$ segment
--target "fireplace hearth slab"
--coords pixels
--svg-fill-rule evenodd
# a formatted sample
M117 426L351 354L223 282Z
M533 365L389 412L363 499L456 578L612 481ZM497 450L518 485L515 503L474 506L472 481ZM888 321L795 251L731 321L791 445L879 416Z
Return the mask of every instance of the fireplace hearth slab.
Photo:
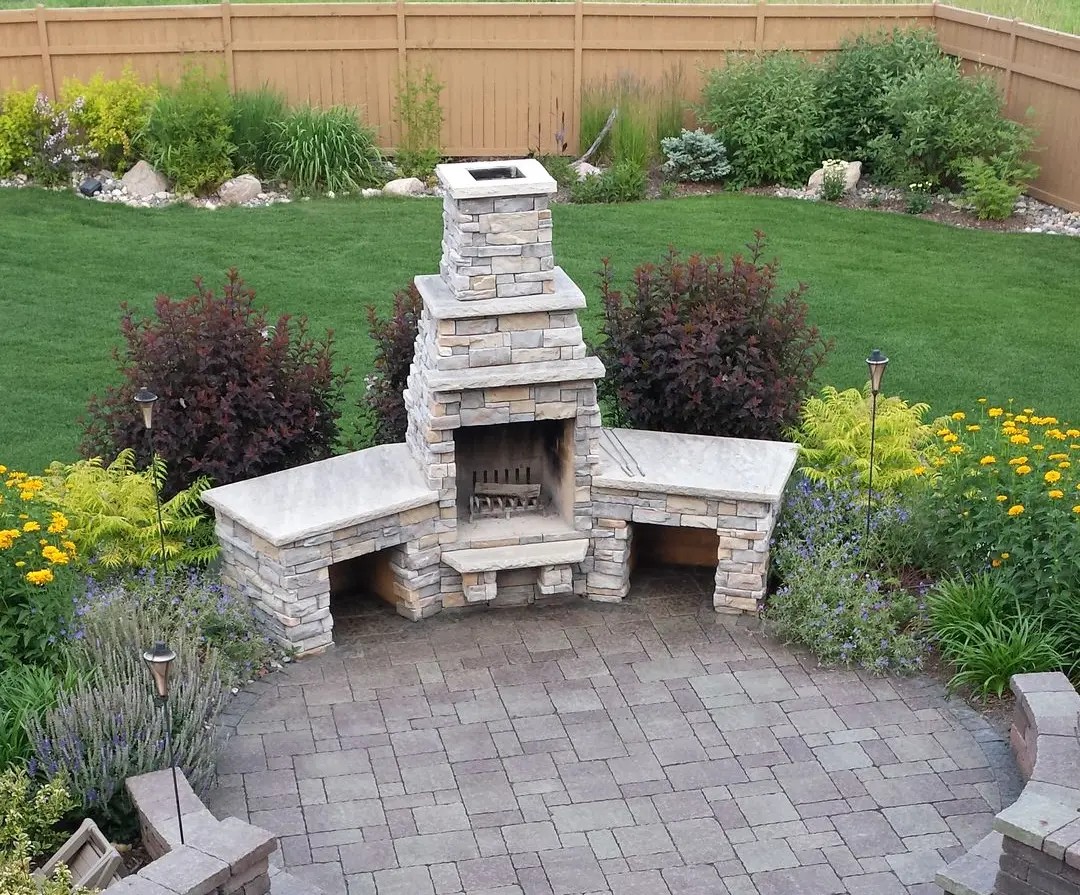
M414 283L423 300L425 308L435 319L444 320L472 319L541 312L558 312L584 309L587 303L583 292L559 266L553 269L555 293L523 296L467 300L458 299L440 275L422 275L414 278Z
M460 573L474 573L515 569L525 569L546 566L559 566L583 562L587 554L589 543L587 538L577 540L549 542L501 547L446 551L442 555L442 561Z
M604 428L600 442L601 463L593 476L594 487L641 492L652 492L727 500L741 500L771 503L779 501L798 456L799 445L790 443L638 430Z
M433 392L449 392L510 386L589 381L603 377L605 371L602 363L598 357L588 357L576 360L569 360L485 366L453 371L429 371L427 382Z

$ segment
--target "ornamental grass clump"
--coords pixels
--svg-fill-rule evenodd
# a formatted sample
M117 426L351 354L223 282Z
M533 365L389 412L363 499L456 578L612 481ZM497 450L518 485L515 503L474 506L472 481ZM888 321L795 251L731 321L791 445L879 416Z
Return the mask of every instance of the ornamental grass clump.
M880 506L873 519L869 544L865 538L865 493L860 489L831 487L800 478L789 488L772 545L771 563L781 583L767 601L767 615L782 638L807 645L824 665L839 664L875 671L909 673L920 669L926 649L919 632L918 616L922 608L916 595L905 590L883 570L892 530L907 523L906 511L888 503Z
M382 183L385 178L386 166L377 147L374 130L361 123L356 109L335 105L325 110L310 106L301 106L291 110L283 120L277 123L269 145L267 164L277 177L292 184L297 191L306 194L352 191Z
M1010 403L996 405L982 398L972 412L956 411L937 429L931 453L929 486L914 504L915 526L924 565L933 571L969 574L995 568L1023 607L1042 608L1050 599L1080 592L1080 429L1029 408L1017 409Z
M78 580L74 565L78 557L77 547L70 537L70 523L65 515L41 497L45 483L41 478L0 465L0 477L4 481L0 491L0 667L22 663L48 664L56 658L55 644L72 612L72 599Z

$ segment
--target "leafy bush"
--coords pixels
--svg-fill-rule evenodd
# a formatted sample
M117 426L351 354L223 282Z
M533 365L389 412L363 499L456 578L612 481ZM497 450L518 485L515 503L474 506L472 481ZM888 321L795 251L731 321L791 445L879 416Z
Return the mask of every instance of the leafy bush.
M824 146L828 154L843 158L867 158L866 145L869 139L890 129L884 96L891 85L908 74L935 62L943 56L933 31L914 29L895 29L843 40L840 49L826 58L818 69L818 88L823 109Z
M605 339L598 349L624 419L634 427L667 431L774 439L798 420L799 408L830 345L807 320L804 284L780 297L775 296L779 264L762 262L765 235L757 232L748 258L736 254L727 262L720 256L705 258L695 255L684 261L673 248L658 265L644 264L635 271L632 290L627 296L615 287L613 270L605 260L601 276Z
M146 433L132 397L140 386L150 386L159 396L153 433L155 451L169 464L165 493L176 494L206 476L219 485L329 457L337 435L344 374L333 371L332 333L317 341L308 336L306 319L283 315L269 328L264 311L254 305L255 294L232 269L220 297L196 279L196 294L178 301L162 294L155 301L154 318L138 319L125 303L121 327L127 349L114 354L123 383L90 400L88 421L85 425L84 456L111 456L134 444L139 466L148 462Z
M32 153L33 141L38 127L39 117L37 110L38 96L37 88L32 87L21 91L12 90L0 96L0 177L22 172Z
M854 478L863 487L868 483L870 464L871 397L869 383L862 391L853 388L840 391L831 386L824 387L819 395L808 398L802 406L799 426L786 433L787 437L801 445L799 471L813 481L823 482L830 486L847 485ZM931 426L922 421L930 406L923 403L909 404L899 397L878 396L877 405L873 483L880 490L887 492L901 491L924 478L926 471L924 451L934 435Z
M234 174L232 157L237 148L232 141L232 102L224 77L209 77L200 67L187 67L176 85L164 88L156 98L140 138L149 162L171 180L179 193L201 193L211 191Z
M905 192L905 213L915 215L923 214L931 208L934 184L928 180L909 184Z
M722 180L731 170L723 143L714 134L708 134L699 128L695 131L683 130L680 136L664 138L661 142L661 148L667 159L661 168L666 175L680 181L703 182L714 182Z
M411 284L395 293L392 313L388 320L380 320L373 305L367 308L370 336L377 344L373 373L368 379L364 403L374 413L376 421L374 439L376 444L404 442L407 426L407 416L403 395L414 354L419 322L422 310L422 300L415 286Z
M853 665L880 672L891 671L911 672L920 668L924 649L914 623L918 612L917 599L877 572L878 549L884 530L905 522L904 511L885 505L874 516L870 544L864 543L865 495L848 487L830 489L801 478L788 491L772 547L771 562L783 583L768 600L767 611L781 637L807 645L823 664Z
M637 201L645 198L647 181L644 169L635 163L626 161L617 163L612 167L599 174L590 175L579 181L575 181L571 186L571 198L573 202L584 204L599 203L615 203Z
M41 714L55 705L60 691L78 686L80 675L70 666L58 672L42 666L28 665L9 665L0 671L0 770L16 764L22 764L31 758L33 749L25 729L32 719L40 719Z
M5 475L4 489L0 489L0 668L21 662L46 664L56 655L53 646L72 610L72 596L77 581L72 564L76 556L76 545L69 541L67 518L41 499L42 479L0 466L0 476Z
M60 781L52 781L40 786L35 785L25 768L19 767L0 771L0 856L34 857L54 849L63 839L54 828L73 805L72 799Z
M964 190L964 197L973 205L980 220L1004 220L1010 217L1023 189L1019 183L1011 182L1000 175L993 164L980 158L972 158L963 163L960 169L960 175Z
M142 83L131 67L126 67L118 79L106 79L100 71L86 83L70 78L65 80L61 94L61 102L69 111L70 123L85 135L88 148L104 167L121 175L137 158L135 143L138 136L145 128L158 92L155 86Z
M22 134L23 150L15 154L21 158L21 171L41 186L56 187L67 185L78 162L82 161L86 152L84 138L80 131L72 125L68 111L55 105L43 94L38 94L28 114L23 117L23 110L16 101L13 115L25 128ZM77 115L82 109L82 100L76 100L71 111Z
M441 156L443 116L440 96L444 86L429 68L425 68L418 76L408 72L405 78L399 81L395 112L401 133L394 160L403 177L417 177L425 179L431 176Z
M165 741L165 712L154 702L151 681L140 654L161 636L150 620L131 613L109 615L109 626L93 627L94 618L87 618L87 636L72 643L72 660L91 675L89 681L60 696L56 707L46 712L40 722L30 721L29 730L36 754L30 770L65 786L83 812L92 817L110 838L128 842L138 830L138 818L124 787L124 779L170 766ZM176 653L169 698L177 763L197 793L204 794L213 780L222 735L216 723L223 703L222 680L217 656L211 649L200 653L187 639L169 643Z
M882 98L887 129L867 141L867 152L877 175L894 184L923 180L950 187L959 185L963 166L972 158L1001 158L1017 165L1033 145L1033 133L1029 126L1004 118L1004 102L996 82L989 76L964 77L957 60L943 57L890 83ZM1022 173L1033 177L1037 167L1024 163Z
M161 561L161 534L164 529L166 557L172 566L204 566L216 557L219 551L213 524L201 502L199 495L211 485L207 478L200 479L162 504L159 529L154 481L163 488L167 479L166 464L159 458L147 469L137 470L134 450L125 447L111 464L105 466L100 457L71 464L53 463L46 472L44 494L64 512L71 525L70 536L77 546L81 562L92 575L96 570L111 573L121 570L134 571Z
M565 156L555 155L542 156L540 161L551 177L555 179L560 188L568 188L578 181L578 176L576 171L572 166L571 160Z
M708 71L697 120L712 129L725 146L734 169L731 180L738 187L770 183L779 183L794 186L802 185L823 156L825 120L812 63L788 50L747 57L729 56L726 68Z
M71 639L107 643L116 631L125 632L125 616L139 616L141 628L160 640L186 640L201 655L209 651L219 656L222 676L228 683L240 683L248 680L269 661L272 651L269 641L259 631L257 618L248 599L234 593L208 574L194 571L161 577L151 569L122 582L101 586L90 582L84 599L77 610L81 627L70 634Z
M234 146L232 161L235 172L254 174L263 180L274 175L270 160L272 144L278 129L287 116L288 112L284 95L265 85L254 91L238 91L232 95L230 124Z
M40 882L31 874L29 857L11 857L0 855L0 891L6 895L91 895L90 890L74 885L70 869L61 863L48 878Z
M334 106L324 110L309 106L302 106L292 110L284 120L277 124L269 152L269 164L279 178L289 181L301 193L338 192L356 190L379 181L385 167L375 142L375 132L361 124L355 110L342 106Z
M991 567L1000 568L1002 579L1025 610L1042 609L1053 596L1080 593L1080 476L1080 429L1064 427L1055 417L1037 415L1030 408L1019 414L982 403L973 415L958 410L938 431L932 451L930 487L912 505L922 562L929 570L972 574Z

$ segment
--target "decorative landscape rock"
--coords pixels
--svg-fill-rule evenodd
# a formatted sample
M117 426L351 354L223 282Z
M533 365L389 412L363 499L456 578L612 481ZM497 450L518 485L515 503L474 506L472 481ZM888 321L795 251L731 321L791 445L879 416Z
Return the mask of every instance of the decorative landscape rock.
M218 194L224 205L238 205L247 203L257 198L263 190L262 184L258 178L251 174L242 174L227 181L219 187Z
M165 177L145 161L141 160L129 171L122 177L120 182L128 194L137 198L150 198L159 193L168 193L168 183Z
M571 164L571 168L577 173L578 180L582 181L591 176L596 176L601 174L602 170L588 162L580 161L576 161Z
M419 179L414 177L391 180L383 187L382 192L387 195L402 196L413 196L425 194L425 184Z
M845 194L853 194L861 177L862 161L844 161L844 188ZM807 184L807 190L811 191L816 194L820 193L824 182L825 167L823 166L811 174Z

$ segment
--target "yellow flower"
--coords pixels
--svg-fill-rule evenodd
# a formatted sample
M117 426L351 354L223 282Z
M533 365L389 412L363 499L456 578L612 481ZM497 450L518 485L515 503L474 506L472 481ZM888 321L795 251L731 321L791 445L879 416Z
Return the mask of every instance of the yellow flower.
M25 566L26 565L25 561L18 561L15 563L15 567L20 568Z
M1011 436L1010 439L1011 443L1018 445L1027 445L1030 441L1029 437L1023 434L1019 433Z
M0 530L0 550L8 549L12 546L14 539L20 536L21 532L17 529L6 529L4 530Z
M1005 502L1009 498L1005 495L999 495L995 498L997 502Z
M1010 553L1006 552L1002 552L1000 555L1001 559L1005 560L1009 559L1010 555Z
M1066 440L1068 436L1064 433L1059 430L1048 430L1048 434L1056 440L1062 441Z
M1058 463L1058 467L1062 469L1066 469L1071 467L1070 461L1066 460Z
M970 432L974 432L979 431L981 427L977 424L974 424L966 426L966 431Z
M966 419L966 415L963 411L958 411L951 414L951 419L958 421Z
M1080 437L1080 430L1069 428L1065 433L1067 437L1072 438Z
M950 443L958 441L958 436L955 434L950 432L948 435L943 436L943 441L946 443Z
M54 579L53 573L47 569L29 572L25 576L27 581L33 584L43 586L53 581Z
M42 551L43 557L52 564L67 564L69 560L68 554L52 545L46 545Z
M1057 489L1053 489L1048 492L1048 496L1052 499L1059 499L1063 497L1063 491Z
M939 457L933 461L933 465L940 467L946 465L947 461L943 458Z
M1032 414L1035 412L1033 408L1024 408L1023 411L1026 414Z
M986 455L980 459L980 465L990 465L996 462L996 458L991 455Z
M1040 444L1036 444L1032 446L1032 450L1035 451L1040 451L1044 450L1044 445Z
M940 437L944 437L951 434L951 430L947 428L943 428L938 430L936 434Z
M1073 450L1080 449L1080 444L1073 443L1069 445L1070 449Z
M993 568L997 568L1000 567L1001 563L998 559L994 559L991 564Z
M76 544L71 541L63 541L62 546L70 553L73 557L77 551Z
M1028 459L1026 456L1012 458L1008 461L1009 465L1022 465L1027 463Z
M1042 418L1042 425L1055 425L1060 421L1055 417L1051 416Z
M1044 480L1048 483L1055 483L1061 479L1061 473L1056 470L1050 470L1044 474Z
M1072 513L1080 514L1080 505L1074 505L1072 509Z
M6 466L0 464L0 475L2 475L6 474L8 470Z
M1012 506L1008 509L1007 514L1012 517L1021 515L1024 511L1023 505L1017 504Z
M997 418L1001 416L1003 412L1003 409L999 407L993 407L988 410L987 413L990 418Z
M1059 452L1048 455L1048 459L1052 461L1060 460L1064 460L1068 458L1068 454Z
M1032 471L1032 467L1025 465L1021 465L1016 468L1015 472L1019 475L1024 475L1028 474Z
M987 403L987 398L983 397L981 397L977 399L977 403L983 404Z
M29 501L33 500L34 496L34 492L30 490L24 490L20 492L20 498L24 501Z
M23 526L23 530L26 532L30 532L39 531L41 526L38 522L34 521L27 521Z
M64 532L69 526L69 522L62 512L52 512L52 521L48 528L48 532L56 534Z
M920 476L924 475L927 470L925 466L920 466L915 467L912 471L913 475Z
M1029 422L1029 418L1025 415L1021 414L1022 415L1016 415L1014 418L1016 422L1025 423Z
M949 454L960 454L964 452L964 448L958 445L954 445L949 448Z

